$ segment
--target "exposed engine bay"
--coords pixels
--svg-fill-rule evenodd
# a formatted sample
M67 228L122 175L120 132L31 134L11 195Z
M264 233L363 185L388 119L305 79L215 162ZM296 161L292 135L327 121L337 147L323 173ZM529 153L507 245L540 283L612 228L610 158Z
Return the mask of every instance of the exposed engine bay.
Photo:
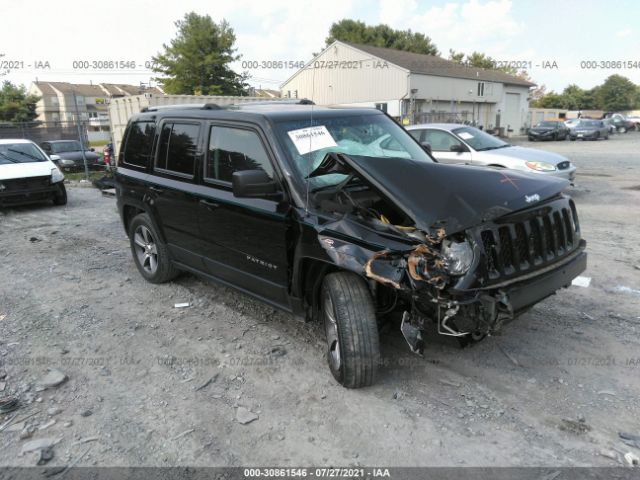
M557 194L542 202L544 208L518 210L518 222L502 224L503 210L493 214L498 219L486 219L487 215L479 212L474 225L447 233L452 221L434 221L428 230L419 228L410 216L390 198L356 172L336 168L336 162L341 162L343 156L328 155L320 167L331 173L346 173L346 177L338 184L322 188L312 193L312 201L319 210L341 218L340 222L355 222L388 239L394 237L399 241L397 248L355 252L351 245L349 255L355 256L361 265L361 271L370 281L371 288L380 300L379 314L398 313L402 315L401 330L412 351L421 355L424 348L423 338L430 324L435 324L438 334L458 337L462 344L477 341L500 330L502 325L528 309L534 303L569 284L571 279L561 279L560 283L544 290L535 299L521 298L512 303L509 295L515 286L555 268L562 262L552 263L562 257L563 262L571 260L570 252L584 249L584 242L580 240L576 217L567 197ZM541 215L551 215L553 222L560 211L560 222L541 234L540 241L564 241L553 258L540 251L540 257L546 260L537 262L536 239L521 238L519 226L531 228ZM501 281L493 281L489 269L500 267ZM487 232L495 232L498 243L489 244ZM515 257L511 265L505 264L511 257ZM535 237L535 231L531 230L529 237ZM341 248L331 243L333 249Z

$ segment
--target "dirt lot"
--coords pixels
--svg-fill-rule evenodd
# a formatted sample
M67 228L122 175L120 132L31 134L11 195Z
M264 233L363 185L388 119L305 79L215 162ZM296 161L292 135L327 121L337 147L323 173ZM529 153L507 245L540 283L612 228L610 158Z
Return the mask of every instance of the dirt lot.
M305 324L231 290L185 275L170 284L155 286L144 282L131 260L128 243L115 209L115 200L91 188L70 187L68 207L32 206L0 212L0 390L22 398L13 424L0 433L0 465L36 465L36 453L20 453L27 442L44 437L57 442L50 465L63 465L85 453L78 465L208 465L261 465L522 466L621 465L623 453L640 450L623 444L618 437L620 430L640 435L640 133L634 132L598 142L552 142L533 146L567 154L578 166L577 186L571 190L578 205L584 239L588 240L590 287L570 287L538 305L502 333L466 350L445 338L430 338L423 359L411 354L396 327L381 336L385 365L376 386L354 392L334 383L323 358L323 332L316 325ZM38 385L49 369L58 369L68 376L66 383L41 391ZM243 407L260 417L247 425L237 421L237 407ZM0 428L14 414L0 415ZM189 308L173 308L177 302L190 302Z

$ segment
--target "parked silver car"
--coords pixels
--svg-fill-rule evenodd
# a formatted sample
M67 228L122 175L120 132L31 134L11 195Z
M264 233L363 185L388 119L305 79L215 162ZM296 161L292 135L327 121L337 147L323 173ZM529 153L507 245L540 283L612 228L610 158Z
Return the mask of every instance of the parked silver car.
M457 163L498 167L524 171L536 174L551 175L574 181L576 168L568 158L555 153L534 149L511 145L496 137L473 127L460 124L420 124L406 127L410 134L423 145L428 144L434 157L441 163Z

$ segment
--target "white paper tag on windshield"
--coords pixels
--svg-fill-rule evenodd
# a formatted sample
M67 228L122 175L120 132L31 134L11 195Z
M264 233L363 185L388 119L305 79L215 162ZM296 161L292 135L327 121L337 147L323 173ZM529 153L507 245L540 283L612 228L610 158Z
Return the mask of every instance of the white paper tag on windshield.
M304 154L324 148L331 147L336 147L337 145L333 138L324 125L289 131L288 134L300 154Z
M466 140L467 140L474 137L474 136L467 132L462 132L458 134L459 136L460 137Z

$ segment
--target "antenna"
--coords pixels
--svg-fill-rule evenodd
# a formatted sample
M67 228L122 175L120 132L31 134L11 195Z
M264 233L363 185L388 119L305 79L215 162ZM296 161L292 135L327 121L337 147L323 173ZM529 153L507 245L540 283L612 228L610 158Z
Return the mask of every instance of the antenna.
M312 164L311 166L312 158L312 145L313 137L310 130L309 141L309 152L307 153L309 162L308 163L308 168L306 178L306 186L305 209L305 216L309 215L308 205L309 207L310 181L309 176L311 172ZM313 128L313 114L315 102L315 72L316 74L315 64L313 64L312 88L310 118L310 129Z

